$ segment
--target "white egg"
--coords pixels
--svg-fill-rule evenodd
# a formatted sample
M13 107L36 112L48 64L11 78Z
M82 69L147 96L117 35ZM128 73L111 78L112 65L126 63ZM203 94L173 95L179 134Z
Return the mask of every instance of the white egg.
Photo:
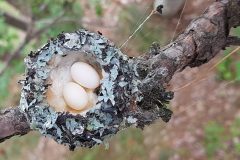
M65 84L63 90L63 96L67 105L73 109L78 110L83 110L86 106L88 103L88 96L86 92L83 87L82 87L76 83L72 82L68 82L70 83Z
M96 70L90 65L86 63L82 62L77 62L73 64L71 68L71 75L73 80L82 86L86 88L93 89L97 88L99 86L100 82L100 77Z

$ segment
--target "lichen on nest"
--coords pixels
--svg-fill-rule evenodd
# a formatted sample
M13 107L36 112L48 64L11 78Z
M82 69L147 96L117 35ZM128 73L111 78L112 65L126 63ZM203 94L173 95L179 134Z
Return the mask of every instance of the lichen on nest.
M26 66L26 78L21 82L23 86L21 95L20 108L26 115L32 129L38 130L43 135L51 137L60 144L68 145L72 151L76 146L89 147L103 143L106 139L115 134L122 129L133 125L142 128L160 117L165 121L169 121L172 113L165 105L172 97L172 92L166 92L163 86L159 85L160 93L156 93L158 100L148 97L156 92L150 94L141 91L142 87L139 75L136 71L136 67L134 61L125 55L111 42L100 34L90 32L86 30L79 30L72 33L62 33L55 39L50 40L45 46L35 52L31 52L25 60ZM51 84L49 81L49 76L53 69L51 61L54 57L59 56L63 58L78 54L88 60L88 62L100 67L105 73L100 82L100 86L96 92L97 96L97 103L83 115L79 114L74 114L70 112L56 112L53 107L49 105L46 97L46 93ZM152 92L149 88L147 91ZM153 106L149 108L150 104Z

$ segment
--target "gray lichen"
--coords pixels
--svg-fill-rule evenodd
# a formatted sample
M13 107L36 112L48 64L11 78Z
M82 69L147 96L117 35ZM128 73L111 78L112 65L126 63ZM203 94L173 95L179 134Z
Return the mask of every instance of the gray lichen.
M161 84L155 87L156 90L147 86L143 86L141 80L141 74L136 66L134 59L130 59L125 55L111 42L101 35L84 30L79 30L73 33L66 33L60 34L57 38L50 41L38 51L30 53L25 60L26 66L26 79L22 81L22 90L20 104L20 108L26 115L31 126L31 128L37 130L44 135L51 137L60 144L68 145L73 150L76 146L91 147L96 144L100 144L123 128L134 125L141 128L151 123L156 119L161 117L166 123L170 118L172 113L165 105L173 96L171 92L165 92L164 88ZM106 73L101 81L101 84L99 88L96 106L87 112L86 116L78 115L74 115L68 112L55 112L46 100L46 91L50 85L47 80L52 69L50 63L51 59L56 55L64 56L70 56L74 53L82 54L95 60L100 66L102 70ZM166 75L165 69L161 74Z

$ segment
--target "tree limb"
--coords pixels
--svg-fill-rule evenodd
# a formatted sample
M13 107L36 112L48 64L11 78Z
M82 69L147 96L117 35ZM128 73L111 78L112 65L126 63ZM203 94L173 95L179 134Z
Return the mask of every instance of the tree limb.
M4 18L6 23L7 23L12 26L24 31L27 31L29 23L21 19L17 18L13 16L8 13L4 12L3 15Z
M20 112L18 108L16 107L12 107L14 108L9 108L0 112L0 127L1 125L0 134L0 142L2 142L11 137L17 135L23 135L27 134L30 130L30 128L26 118L24 114Z
M177 37L175 41L160 49L156 45L151 48L150 54L139 57L135 59L136 69L142 82L142 86L140 88L142 93L146 92L147 93L155 88L160 84L167 84L171 79L175 72L183 70L186 66L192 67L196 67L208 62L218 53L228 45L233 43L229 43L229 35L231 27L236 27L240 25L240 0L218 0L211 5L204 13L204 14L192 21L185 31ZM5 139L15 135L23 135L30 131L29 126L24 117L17 108L13 109L11 108L2 112L0 116L0 141L4 141Z

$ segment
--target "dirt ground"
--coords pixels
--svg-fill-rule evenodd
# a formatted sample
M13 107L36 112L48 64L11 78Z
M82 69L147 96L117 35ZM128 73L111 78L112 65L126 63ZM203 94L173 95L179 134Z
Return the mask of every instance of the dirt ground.
M171 88L174 89L178 88L198 77L204 76L206 79L180 90L175 93L175 98L171 103L171 107L174 112L174 114L170 122L166 124L159 121L143 130L144 140L144 144L148 154L147 156L149 160L155 160L159 159L159 155L167 149L171 153L170 160L193 159L198 160L207 159L203 144L204 132L203 126L210 121L217 121L221 123L225 126L228 126L235 117L240 115L240 111L238 107L240 103L239 99L240 95L237 91L239 87L233 84L229 84L222 82L216 81L216 73L212 71L206 74L207 69L217 62L221 58L221 54L209 63L198 68L192 69L188 68L182 72L175 75L171 82ZM106 5L104 17L100 18L94 17L91 11L86 11L85 27L93 30L100 31L105 35L111 39L117 39L114 34L114 28L119 24L118 20L117 13L127 5L127 2L118 0L112 3L110 7ZM37 147L27 154L27 159L36 160L64 160L70 154L66 147L57 144L51 140L42 137ZM196 17L205 10L206 7L215 0L195 0L193 1L188 1L180 24L178 28L177 32L181 32L192 19ZM161 25L165 30L165 34L171 37L180 16L165 19L154 16L150 23L154 25ZM138 2L141 5L150 5L150 1ZM222 159L224 151L218 153L217 158ZM99 25L91 25L92 20Z

